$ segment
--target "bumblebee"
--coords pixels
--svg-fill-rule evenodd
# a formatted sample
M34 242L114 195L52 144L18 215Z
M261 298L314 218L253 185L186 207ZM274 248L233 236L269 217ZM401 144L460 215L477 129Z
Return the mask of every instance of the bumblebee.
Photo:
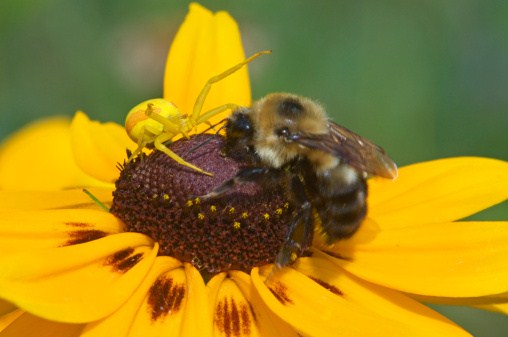
M224 125L226 141L225 152L236 151L242 153L253 164L238 171L235 177L225 182L201 198L206 199L221 195L238 184L253 182L266 186L283 183L294 211L286 239L275 259L275 266L281 268L290 264L311 245L314 231L313 211L319 216L321 232L328 244L350 237L357 231L367 212L367 188L366 179L372 176L394 179L397 175L397 166L381 147L330 120L323 106L310 99L287 93L275 93L268 95L254 103L250 108L242 107L235 110Z

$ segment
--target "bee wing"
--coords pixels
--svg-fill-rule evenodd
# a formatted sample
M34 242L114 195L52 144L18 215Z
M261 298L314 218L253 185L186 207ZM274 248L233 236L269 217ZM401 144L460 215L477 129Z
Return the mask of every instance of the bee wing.
M394 179L397 175L397 166L381 147L364 138L342 126L330 121L328 126L329 132L325 134L298 134L291 138L293 141L309 148L320 150L338 157L345 163L357 169L370 175L374 175Z

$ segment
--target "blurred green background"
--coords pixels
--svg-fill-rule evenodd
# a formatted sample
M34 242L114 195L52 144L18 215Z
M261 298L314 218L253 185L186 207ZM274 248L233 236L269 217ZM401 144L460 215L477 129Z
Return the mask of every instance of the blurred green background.
M299 0L213 1L200 1L211 10L226 9L239 21L247 54L264 49L273 49L272 55L254 62L250 67L254 99L275 91L287 91L310 97L323 103L334 120L382 145L400 165L442 157L469 155L508 159L508 1L455 0L389 1L317 1ZM167 51L176 30L187 12L188 1L128 0L121 1L2 0L0 6L0 139L32 120L56 114L71 115L79 108L95 119L122 123L126 112L137 103L148 98L161 96L163 69ZM508 317L471 309L447 308L442 311L477 336L508 336ZM508 207L506 203L479 215L477 219L489 218L508 219Z

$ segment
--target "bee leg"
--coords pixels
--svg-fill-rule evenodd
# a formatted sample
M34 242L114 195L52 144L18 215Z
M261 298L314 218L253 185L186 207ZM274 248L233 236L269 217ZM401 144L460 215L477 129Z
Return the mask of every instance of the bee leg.
M288 235L279 252L275 260L275 268L280 269L294 262L311 244L313 236L313 226L312 207L308 199L304 186L299 177L296 176L292 178L291 183L292 195L293 195L295 204L300 206L294 217L294 218L288 229Z
M221 185L215 188L207 194L199 197L200 199L204 200L216 197L222 195L238 185L249 182L256 182L262 185L272 182L280 181L280 177L284 174L281 170L277 169L262 167L249 167L239 170L238 173L233 178L226 181Z

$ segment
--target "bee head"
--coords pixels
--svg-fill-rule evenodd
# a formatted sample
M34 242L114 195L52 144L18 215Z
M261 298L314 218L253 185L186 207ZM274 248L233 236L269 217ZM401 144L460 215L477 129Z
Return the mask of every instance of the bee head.
M225 126L226 138L226 150L241 149L250 146L253 138L254 132L252 121L248 113L248 108L241 108L233 112L233 113L227 121Z

